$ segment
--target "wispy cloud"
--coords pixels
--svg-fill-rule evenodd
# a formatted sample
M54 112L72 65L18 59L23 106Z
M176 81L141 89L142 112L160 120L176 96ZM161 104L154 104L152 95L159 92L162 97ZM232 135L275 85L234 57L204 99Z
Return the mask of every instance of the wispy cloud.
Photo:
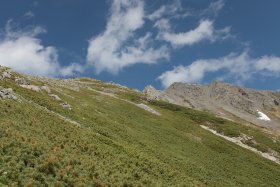
M190 14L189 12L185 11L181 4L181 1L179 0L174 0L172 4L164 5L161 6L161 7L150 14L146 16L146 18L152 21L157 21L155 20L161 19L164 17L168 17L169 19L174 18L183 18L189 16Z
M218 1L211 2L209 6L203 11L202 12L202 16L208 16L210 15L217 16L221 10L222 10L225 5L225 1L223 0L216 0Z
M30 10L26 12L23 16L24 18L29 19L33 18L35 15L32 11L30 11Z
M72 74L75 72L81 72L82 68L78 65L72 65L68 67L63 67L59 64L58 59L58 54L56 48L52 46L44 46L41 41L38 37L38 35L47 32L44 28L37 26L24 29L15 29L12 20L9 20L6 25L5 29L1 32L0 39L0 64L5 66L10 67L20 72L37 75L50 76L67 76Z
M192 30L186 32L178 33L173 33L167 30L164 30L164 28L170 28L166 22L157 22L157 25L154 25L161 29L159 36L160 39L170 43L172 46L177 47L188 46L193 45L202 41L208 40L209 41L213 42L219 39L225 38L230 35L230 29L231 28L227 27L223 29L219 30L214 29L213 21L207 20L202 20L196 28Z
M143 0L113 0L107 22L106 29L100 34L89 40L89 44L87 52L87 63L93 65L97 73L105 71L116 74L124 68L138 63L153 64L163 59L168 60L172 50L171 46L174 48L193 45L203 41L208 41L213 42L218 40L222 40L230 36L230 27L226 27L222 29L216 29L214 26L214 21L207 19L202 19L196 28L183 32L176 33L170 23L175 19L182 19L191 14L183 8L180 0L176 0L171 4L163 5L153 12L146 15L145 13ZM210 4L208 9L214 11L219 11L223 6L223 1L219 0ZM157 29L156 37L154 37L154 33L149 32L149 28L145 25L145 20L150 20ZM139 36L140 31L146 30L147 33Z
M200 22L197 27L191 30L180 32L175 32L172 23L174 22L173 19L180 19L187 15L192 16L192 13L183 9L180 0L176 0L173 4L167 5L162 6L151 14L146 17L154 22L154 27L158 29L158 34L157 39L170 43L174 48L186 46L190 46L204 41L208 41L212 42L223 39L231 37L230 31L230 27L226 27L221 29L216 29L214 26L214 21L207 19L203 18ZM200 16L204 17L207 14L216 14L223 8L224 4L224 0L219 0L214 2L210 3L209 7L202 12Z
M216 73L220 71L226 72L221 76L218 73L217 75L221 79L230 79L240 83L244 82L251 79L255 76L263 76L267 77L269 76L276 77L280 77L280 57L274 56L264 56L257 58L252 58L247 50L240 54L233 53L221 58L215 59L210 59L198 60L187 66L176 66L173 70L167 71L162 74L158 77L162 84L165 88L169 86L175 82L186 82L190 83L203 81L206 75L210 73Z
M39 2L36 0L32 2L32 6L35 7L39 6Z
M118 73L123 68L138 63L150 64L155 63L160 59L165 59L169 57L168 49L164 46L155 49L153 46L151 34L149 33L141 37L138 37L136 31L144 26L144 2L140 0L114 0L112 4L110 15L108 19L106 28L104 32L98 36L91 39L89 43L87 58L88 63L93 65L98 73L102 71L107 71L111 73Z

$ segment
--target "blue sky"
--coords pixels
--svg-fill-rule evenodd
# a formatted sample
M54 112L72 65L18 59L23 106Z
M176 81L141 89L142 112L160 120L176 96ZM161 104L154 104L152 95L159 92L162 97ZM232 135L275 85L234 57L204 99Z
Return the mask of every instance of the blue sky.
M142 90L145 86L150 84L160 89L164 89L174 82L207 83L218 80L254 88L280 90L280 47L279 43L280 23L278 19L280 15L279 8L280 2L276 0L263 1L259 0L158 0L113 0L99 1L85 0L81 1L73 0L24 0L2 0L0 8L0 64L11 67L21 72L37 75L56 77L86 76L107 81L111 81Z

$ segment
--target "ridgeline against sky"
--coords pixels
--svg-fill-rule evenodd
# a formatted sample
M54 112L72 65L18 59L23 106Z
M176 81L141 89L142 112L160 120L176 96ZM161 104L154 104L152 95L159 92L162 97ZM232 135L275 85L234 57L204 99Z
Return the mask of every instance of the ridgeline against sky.
M219 0L214 1L206 0L174 0L150 1L146 0L74 1L64 0L58 1L28 0L24 1L16 0L3 0L0 7L0 64L28 74L56 77L88 76L107 81L112 81L142 90L146 84L151 84L159 88L165 88L175 82L206 83L216 80L239 84L259 89L271 89L278 90L280 86L280 51L279 42L280 24L278 20L280 13L278 9L280 2L276 0L271 0L267 2L259 1L252 2L239 0L235 1Z

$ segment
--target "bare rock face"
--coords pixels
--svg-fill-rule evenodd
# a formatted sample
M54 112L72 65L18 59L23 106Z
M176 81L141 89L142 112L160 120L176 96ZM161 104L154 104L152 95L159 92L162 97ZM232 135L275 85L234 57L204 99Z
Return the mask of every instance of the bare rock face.
M165 101L170 102L171 99L163 92L155 89L153 86L150 85L146 87L145 88L143 91L145 94L148 100L161 100Z
M242 133L238 138L241 139L239 140L243 142L255 140L253 139L254 138L247 135Z
M38 86L34 85L19 85L23 88L28 89L33 91L40 92L41 90L42 89Z
M3 99L8 99L17 100L17 98L14 93L12 89L11 88L5 89L1 87L0 88L0 98Z
M221 117L233 120L241 119L242 122L246 121L262 127L265 127L280 130L280 92L264 91L249 89L217 81L216 81L211 84L207 85L180 83L174 83L164 91L159 91L150 86L146 87L144 91L148 98L167 101L171 103L200 110L207 110ZM258 116L260 112L271 120L264 120Z
M49 94L51 93L51 89L47 86L41 86L41 90L42 90Z
M26 89L30 89L30 90L38 92L43 91L44 91L49 94L51 93L51 89L47 86L46 85L39 87L41 86L31 85L29 81L28 81L24 78L20 77L16 77L15 80L16 83L20 86Z
M16 77L15 80L16 83L20 85L29 85L31 84L27 81L26 80L25 78Z
M71 105L66 102L59 104L65 109L72 110Z
M150 86L146 86L143 92L147 95L147 98L151 100L155 99L159 99L159 98L162 93L154 88L153 86L149 85Z
M142 103L141 104L137 104L135 105L153 114L160 116L161 114L155 110L148 106Z
M12 76L11 72L9 71L4 71L1 76L2 79L11 78Z
M60 101L61 101L61 98L57 95L53 94L49 94L49 96L55 100Z

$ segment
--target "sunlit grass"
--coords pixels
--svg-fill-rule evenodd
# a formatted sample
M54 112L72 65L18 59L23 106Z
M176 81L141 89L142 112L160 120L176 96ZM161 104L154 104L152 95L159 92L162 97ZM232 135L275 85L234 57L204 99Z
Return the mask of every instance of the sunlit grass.
M213 128L230 136L237 136L241 133L252 135L260 145L265 148L270 147L279 152L279 143L274 143L269 136L258 130L243 126L214 116L205 112L200 112L164 102L152 101L148 103L142 94L132 91L115 93L119 97L136 103L145 102L163 115L159 116L154 115L130 103L83 88L79 91L63 88L63 92L58 92L50 86L54 93L72 106L72 110L63 109L56 100L51 99L45 92L36 92L24 89L17 85L12 80L0 81L0 86L11 88L23 97L77 122L81 124L80 128L38 107L31 103L0 100L0 184L11 186L105 186L109 185L118 186L279 186L280 166L274 163L224 140L202 129L199 125L206 124L211 124ZM98 85L92 84L91 88L116 88L98 81ZM89 79L82 79L80 81L91 83Z

